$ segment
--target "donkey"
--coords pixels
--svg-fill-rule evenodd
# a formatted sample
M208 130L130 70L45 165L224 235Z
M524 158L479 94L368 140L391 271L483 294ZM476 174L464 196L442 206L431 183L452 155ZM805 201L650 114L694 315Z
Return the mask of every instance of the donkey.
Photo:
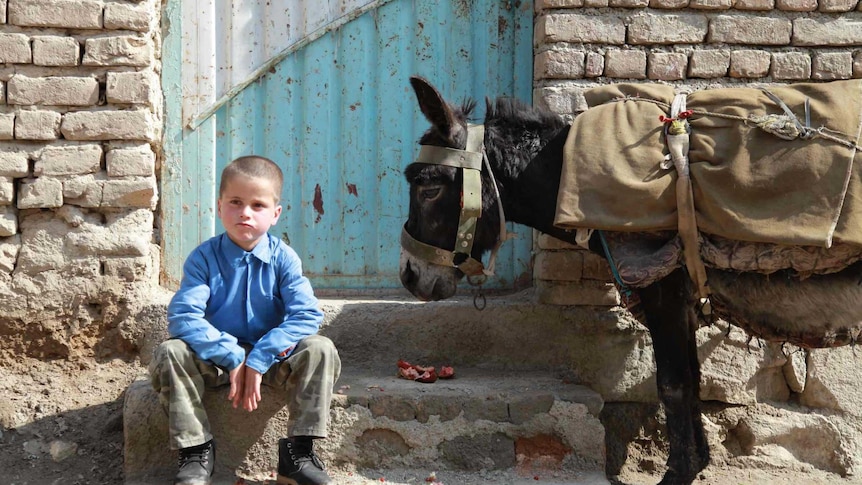
M420 109L431 126L418 141L423 148L417 160L403 171L409 186L409 215L402 232L400 278L404 287L423 302L451 298L461 278L481 277L487 272L481 258L505 241L505 220L525 225L564 241L577 243L577 232L556 227L554 222L563 160L563 147L572 126L557 115L509 98L488 99L483 134L471 135L467 121L476 102L469 100L458 106L447 103L435 87L420 77L409 78ZM789 269L767 275L706 267L714 314L768 340L790 341L804 347L828 347L854 342L858 336L862 311L862 263L856 262L836 272L799 278ZM643 287L629 289L639 302L636 317L647 327L653 342L658 395L665 411L669 451L666 472L660 484L691 483L710 461L710 452L703 428L699 395L700 367L694 334L703 321L703 307L689 273L682 262ZM599 230L588 236L589 249L609 258Z

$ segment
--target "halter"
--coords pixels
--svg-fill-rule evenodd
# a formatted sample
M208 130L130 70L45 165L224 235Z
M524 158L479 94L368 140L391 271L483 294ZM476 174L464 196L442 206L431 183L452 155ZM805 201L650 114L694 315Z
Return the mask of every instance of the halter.
M442 165L461 168L463 172L462 201L454 250L450 251L423 243L410 236L404 225L401 235L401 247L415 257L432 264L458 268L467 276L490 276L494 274L494 266L497 252L502 244L511 237L506 233L504 214L496 182L484 149L484 125L468 125L467 145L464 150L423 144L415 163ZM478 220L481 216L482 203L481 198L481 171L483 163L488 171L497 200L500 217L500 238L492 250L487 269L482 263L471 256Z

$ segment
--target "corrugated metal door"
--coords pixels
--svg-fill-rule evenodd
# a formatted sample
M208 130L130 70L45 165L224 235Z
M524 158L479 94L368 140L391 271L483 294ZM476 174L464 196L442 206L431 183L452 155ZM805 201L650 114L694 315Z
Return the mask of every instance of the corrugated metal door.
M402 171L419 150L416 141L428 125L417 109L407 78L416 73L433 81L450 100L509 94L530 101L532 77L532 2L445 0L290 2L276 9L271 1L219 2L213 0L171 1L166 11L169 28L165 38L164 83L167 99L166 158L163 174L164 265L166 285L177 284L184 258L201 241L222 230L214 211L218 175L225 164L239 155L260 154L280 163L286 176L282 203L285 212L272 232L290 243L303 259L305 271L317 289L372 289L401 287L398 278L399 233L407 213L407 193ZM498 275L488 286L509 289L530 279L531 238L529 230L519 226L520 238L506 244L498 259ZM480 101L476 119L484 117L484 103ZM181 24L182 39L174 30Z

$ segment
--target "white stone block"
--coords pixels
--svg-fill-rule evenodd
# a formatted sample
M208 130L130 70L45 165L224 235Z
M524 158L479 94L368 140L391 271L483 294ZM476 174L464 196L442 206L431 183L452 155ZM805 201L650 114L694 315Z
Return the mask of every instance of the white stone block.
M65 204L71 204L83 207L100 207L102 199L103 182L92 175L63 180L63 196Z
M7 82L7 103L14 105L82 106L89 106L98 104L99 96L99 83L93 77L53 77L37 78L20 75L15 75Z
M709 20L707 16L698 14L660 15L649 13L639 13L631 18L628 30L628 42L637 45L662 44L690 44L702 43L706 36L708 31Z
M776 52L771 56L770 73L775 79L804 81L810 78L812 73L812 61L810 55L802 52Z
M690 57L688 76L692 77L701 78L716 78L726 76L730 65L731 53L728 49L716 49L714 50L695 50Z
M808 359L807 380L804 392L798 398L801 405L816 408L825 408L832 409L857 416L862 416L862 377L856 372L851 371L859 366L858 351L854 345L831 349L811 349Z
M793 45L798 46L817 46L850 47L862 44L862 31L857 20L850 15L840 15L826 18L798 18L793 21Z
M535 55L534 62L534 79L579 79L584 77L585 69L585 53L580 51L562 50L546 50Z
M18 226L17 210L14 206L10 206L0 206L0 237L7 237L17 234Z
M149 239L135 233L116 233L97 226L91 226L89 230L84 230L67 234L65 238L69 248L73 250L75 256L147 256L150 248Z
M600 53L588 52L586 57L585 68L585 77L592 78L602 76L604 72L605 60L604 56Z
M149 30L154 17L155 8L148 5L132 5L124 3L109 3L105 5L104 14L104 29L118 29L145 32Z
M147 38L129 35L108 37L90 38L85 41L85 50L82 65L89 66L124 66L145 67L151 64L154 58L154 50L152 42Z
M31 216L22 218L20 226L22 231L22 244L18 256L16 271L26 274L32 274L47 271L60 269L66 266L66 260L63 235L68 231L68 226L60 221L48 220L44 217L38 217L38 213L36 217Z
M0 176L0 205L9 205L14 203L14 178L4 176Z
M15 117L14 113L0 113L0 140L10 140L14 138L14 121ZM0 95L2 95L1 91Z
M760 400L782 401L789 398L790 392L783 373L783 367L787 360L781 351L780 344L768 343L761 347L754 348L749 342L748 337L745 333L735 329L728 334L725 329L718 326L700 328L697 333L699 356L702 363L701 376L700 398L705 401L715 401L733 404L753 405Z
M0 176L13 177L25 177L29 175L29 156L27 152L13 145L0 149Z
M69 28L82 29L102 29L102 2L93 0L8 0L8 23L16 26Z
M122 104L142 104L152 108L155 105L158 98L159 80L155 73L150 71L144 71L140 72L129 72L117 73L111 72L107 73L106 92L106 98L109 103Z
M155 177L147 177L147 178L112 180L104 181L102 207L146 207L151 209L155 209L157 200L157 194L156 181Z
M21 246L21 239L19 235L13 235L15 236L0 239L0 271L10 274L14 271L16 263Z
M707 42L714 43L761 45L789 45L791 41L791 35L794 29L791 20L782 18L775 18L760 16L718 15L710 20Z
M6 63L10 64L21 63L25 64L31 62L31 53L30 40L28 36L24 34L12 33L8 34L4 33L0 33L0 63Z
M41 110L37 111L31 111L19 111L16 118L15 131L15 138L21 140L53 140L59 138L61 116L59 112Z
M535 23L535 38L537 42L544 43L567 42L576 43L594 43L618 45L625 45L626 27L624 18L614 15L594 15L563 13L554 13L538 17Z
M153 233L152 230L155 218L152 210L140 208L132 208L125 211L110 211L105 213L105 223L112 231L120 233L137 233L151 238Z
M63 206L63 187L61 182L56 179L42 177L34 179L30 178L22 180L20 187L18 205L18 209L37 208L51 208Z
M65 146L49 146L42 150L35 160L34 175L38 176L45 175L81 175L98 172L101 168L102 146L94 144Z
M535 105L540 108L549 110L561 115L574 113L573 103L574 99L570 92L559 87L553 86L538 89L534 91L533 97Z
M113 177L144 176L146 177L154 175L155 163L155 155L148 144L143 144L136 147L128 148L117 148L108 151L106 155L106 167L108 176Z
M152 114L145 110L134 110L124 111L112 110L114 111L76 112L68 113L63 117L61 130L65 138L69 140L137 140L154 141L155 135L155 128Z
M66 67L77 66L80 61L80 45L77 40L71 37L49 36L33 36L33 63L40 66L61 67Z

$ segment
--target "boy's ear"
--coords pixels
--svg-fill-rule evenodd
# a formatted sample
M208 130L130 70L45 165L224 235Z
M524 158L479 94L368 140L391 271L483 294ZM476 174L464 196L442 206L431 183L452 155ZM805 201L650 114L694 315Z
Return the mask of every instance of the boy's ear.
M282 207L280 204L275 207L275 211L274 212L275 216L273 222L273 223L277 222L278 219L282 211Z

